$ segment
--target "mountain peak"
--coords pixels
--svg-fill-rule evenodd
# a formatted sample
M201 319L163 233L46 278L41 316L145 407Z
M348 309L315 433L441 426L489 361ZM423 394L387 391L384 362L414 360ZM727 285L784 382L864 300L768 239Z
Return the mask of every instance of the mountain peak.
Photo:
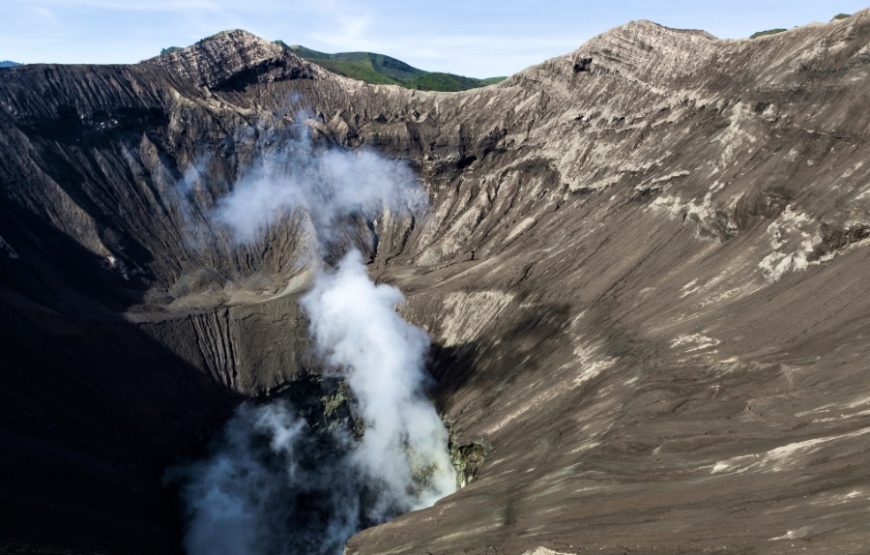
M609 30L590 39L573 52L550 60L519 73L513 80L519 82L526 78L543 81L571 82L579 74L605 74L620 75L632 81L648 83L653 86L659 86L691 73L704 60L715 52L722 41L704 30L670 28L649 20L634 20Z
M191 46L162 54L143 62L162 66L192 81L198 85L212 88L224 85L244 73L272 70L289 71L292 77L312 76L311 65L281 46L242 29L234 29L221 32L201 40Z
M715 36L706 31L698 29L686 29L670 27L663 25L651 20L642 19L638 20L633 20L609 30L598 36L603 36L613 34L649 35L655 37L665 34L669 34L680 35L684 37L694 37L706 40L718 40Z

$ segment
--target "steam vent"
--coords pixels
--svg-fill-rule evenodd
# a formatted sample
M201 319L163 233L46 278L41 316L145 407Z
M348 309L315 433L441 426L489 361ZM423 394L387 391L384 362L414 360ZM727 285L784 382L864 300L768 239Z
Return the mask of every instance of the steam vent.
M133 65L25 65L0 69L0 553L278 555L860 554L870 552L870 9L838 20L747 40L720 40L705 32L671 29L645 20L628 23L497 84L458 92L434 92L360 82L304 60L285 45L234 29Z

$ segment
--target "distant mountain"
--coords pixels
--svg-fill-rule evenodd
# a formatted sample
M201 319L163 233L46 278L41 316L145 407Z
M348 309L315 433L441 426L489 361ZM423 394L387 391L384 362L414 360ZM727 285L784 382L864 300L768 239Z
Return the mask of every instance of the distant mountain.
M753 39L761 37L770 35L777 34L787 31L787 29L783 28L777 28L756 32L750 35L750 39Z
M288 49L305 60L315 63L335 73L375 84L394 84L413 89L441 91L460 91L484 86L502 81L506 77L494 77L482 79L441 72L430 72L416 68L400 60L382 54L367 52L326 53L307 48L301 45L288 45L281 41L275 42Z
M12 67L20 65L19 63L7 60L3 60L5 61L0 61L0 68L5 68Z

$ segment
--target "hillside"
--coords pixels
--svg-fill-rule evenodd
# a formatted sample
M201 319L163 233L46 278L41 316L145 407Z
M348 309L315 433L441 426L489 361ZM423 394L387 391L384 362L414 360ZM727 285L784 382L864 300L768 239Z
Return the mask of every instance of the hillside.
M429 72L411 66L403 61L381 54L365 52L324 53L298 45L287 45L281 41L276 41L302 58L315 63L335 73L375 84L394 84L413 89L437 91L458 91L481 87L503 81L505 77L494 77L482 79L441 72Z
M19 65L21 65L17 63L12 61L6 60L2 61L0 61L0 68L14 67Z

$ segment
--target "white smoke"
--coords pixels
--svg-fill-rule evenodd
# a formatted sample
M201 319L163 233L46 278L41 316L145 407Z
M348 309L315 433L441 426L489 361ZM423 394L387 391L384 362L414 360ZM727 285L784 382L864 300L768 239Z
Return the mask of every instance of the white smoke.
M372 517L380 520L396 509L401 511L428 506L455 489L455 476L447 451L448 435L432 404L424 395L425 357L429 347L429 338L424 331L407 323L395 310L404 299L400 291L391 285L375 285L368 276L360 254L356 249L346 255L334 272L323 272L300 302L311 320L311 329L317 346L330 365L342 372L355 396L366 425L365 434L353 453L352 460L370 479L383 483L385 490Z
M186 552L193 555L330 555L340 552L346 540L358 529L362 521L360 507L367 494L366 487L356 479L354 468L348 462L347 450L351 440L338 430L315 431L303 420L295 416L293 408L284 400L276 400L264 405L243 405L225 428L210 458L175 471L176 478L184 480L183 494L189 519L184 540Z
M448 434L426 394L425 358L430 344L426 332L405 322L395 309L405 300L397 288L371 282L359 252L351 249L333 270L315 260L315 283L300 302L309 319L315 346L329 371L345 379L364 427L361 437L353 438L346 430L314 426L294 415L294 407L279 399L264 406L242 406L213 447L208 459L176 471L186 481L181 490L189 521L184 542L189 555L337 554L353 532L412 509L427 507L456 488L455 475L448 452ZM304 217L316 245L333 242L351 217L375 218L383 210L416 215L426 208L427 197L407 164L386 159L372 152L314 148L305 126L297 126L297 138L261 156L211 212L210 225L224 226L239 243L247 244L262 240L271 226L288 217Z
M290 447L300 432L299 423L287 417L287 412L277 405L256 409L244 406L226 427L220 451L207 461L190 466L185 470L190 480L184 491L191 517L185 536L185 547L188 553L243 554L257 552L258 539L264 536L262 526L271 522L263 522L263 509L274 485L264 486L264 480L270 480L270 473L265 463L249 445L249 438L258 431L263 431L265 422L274 421L268 430L279 428L275 421L286 423L275 436L277 442ZM292 476L298 473L291 459L287 475Z
M249 244L262 239L269 227L291 214L303 214L308 217L316 239L329 241L338 229L342 218L353 214L373 219L383 210L418 213L427 205L427 197L407 163L387 159L371 151L338 149L319 150L313 145L308 127L302 123L294 126L295 138L264 153L247 172L242 175L230 193L218 202L213 214L213 221L228 227L238 242Z

